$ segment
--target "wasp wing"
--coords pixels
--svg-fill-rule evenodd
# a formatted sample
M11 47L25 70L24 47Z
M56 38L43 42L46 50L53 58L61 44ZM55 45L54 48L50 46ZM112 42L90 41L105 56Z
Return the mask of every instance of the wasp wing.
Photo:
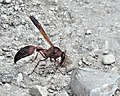
M23 58L32 54L33 54L33 53L35 49L35 47L33 46L26 46L22 48L16 53L16 54L14 58L14 63L15 63L22 58Z
M44 30L41 25L38 21L37 18L36 20L34 16L30 16L30 18L33 23L38 29L44 38L50 46L53 46L52 42L50 40Z

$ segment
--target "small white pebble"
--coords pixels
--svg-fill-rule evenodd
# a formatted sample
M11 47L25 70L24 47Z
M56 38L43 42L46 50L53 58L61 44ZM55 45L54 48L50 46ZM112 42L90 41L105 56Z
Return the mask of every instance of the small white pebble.
M21 73L19 73L17 77L17 83L20 83L23 79L23 74Z
M86 33L86 35L91 35L92 33L92 31L91 30L87 30Z
M17 6L15 6L14 9L16 11L18 11L20 8Z
M0 85L2 85L2 82L0 82Z
M9 27L8 24L3 24L3 28L6 29Z
M103 64L111 64L115 62L115 56L112 54L107 54L109 55L104 55L102 60Z
M82 61L80 60L78 64L80 67L82 65Z

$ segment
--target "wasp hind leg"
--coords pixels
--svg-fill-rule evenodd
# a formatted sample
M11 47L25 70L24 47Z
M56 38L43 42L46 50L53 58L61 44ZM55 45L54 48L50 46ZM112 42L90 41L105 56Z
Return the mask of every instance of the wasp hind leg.
M27 75L31 75L35 70L41 61L44 61L48 58L44 58L46 59L40 60L38 62L32 71L32 72Z

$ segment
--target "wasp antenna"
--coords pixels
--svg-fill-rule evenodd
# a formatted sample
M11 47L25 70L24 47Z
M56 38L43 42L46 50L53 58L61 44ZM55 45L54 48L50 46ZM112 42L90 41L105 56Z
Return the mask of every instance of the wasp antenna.
M29 17L37 28L39 29L41 25L38 21L37 18L36 20L34 16L29 16Z

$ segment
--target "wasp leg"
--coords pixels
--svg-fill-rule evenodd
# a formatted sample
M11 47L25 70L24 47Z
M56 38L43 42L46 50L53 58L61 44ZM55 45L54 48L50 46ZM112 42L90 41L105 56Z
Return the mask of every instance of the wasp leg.
M31 60L31 63L35 61L37 59L38 55L38 52L33 60Z
M37 53L33 60L25 62L26 63L32 63L37 59L38 55L38 53Z
M56 73L57 69L62 75L66 75L59 69L59 61L57 61L54 57L53 63L54 61L55 71ZM57 62L57 66L56 64Z
M48 58L44 58L46 59L40 60L39 61L34 68L32 72L27 75L31 75L35 70L41 61L44 61Z

